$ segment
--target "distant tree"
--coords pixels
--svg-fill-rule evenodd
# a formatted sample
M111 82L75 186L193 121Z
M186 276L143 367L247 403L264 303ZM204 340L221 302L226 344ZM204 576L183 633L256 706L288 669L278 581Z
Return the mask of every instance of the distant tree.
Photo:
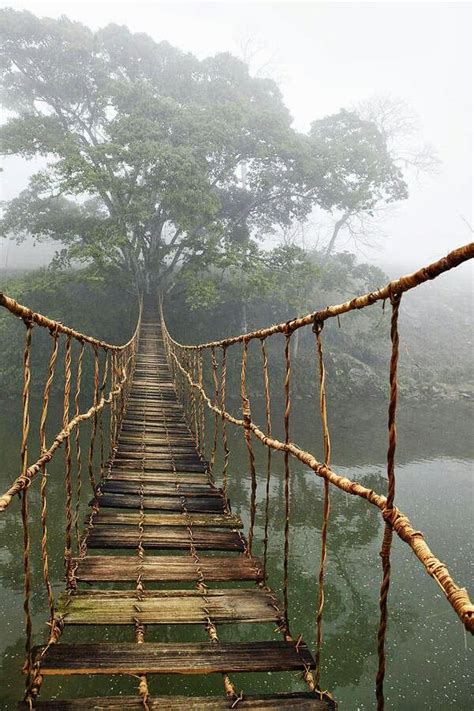
M387 139L372 121L360 118L356 113L342 109L338 113L313 122L310 131L310 137L313 162L309 169L315 169L319 176L318 204L335 218L331 235L326 247L326 257L332 253L341 230L355 218L366 215L373 215L378 206L406 199L408 195L407 185L401 170L397 165L387 146Z
M432 145L422 139L419 118L406 100L386 94L377 94L360 102L355 106L354 110L360 118L370 122L376 126L386 141L387 148L395 164L403 171L407 173L414 173L418 177L422 174L430 174L436 172L440 165L440 161L435 150Z

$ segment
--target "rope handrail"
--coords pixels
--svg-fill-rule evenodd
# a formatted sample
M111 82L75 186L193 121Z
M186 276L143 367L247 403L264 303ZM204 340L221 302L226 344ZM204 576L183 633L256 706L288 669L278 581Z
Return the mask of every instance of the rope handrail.
M263 533L263 561L266 569L270 508L271 452L282 452L284 459L284 478L281 483L284 508L284 535L282 575L283 617L279 630L287 640L294 638L290 630L289 599L290 518L291 514L290 488L291 474L290 461L297 460L313 471L324 483L323 519L321 529L321 555L319 565L317 602L315 611L316 645L316 675L303 675L310 689L323 693L320 685L323 613L325 605L325 571L330 513L330 486L367 501L381 512L384 531L380 553L382 570L379 599L379 623L377 637L378 667L375 686L378 711L384 710L384 681L386 665L385 641L388 627L388 598L391 574L391 553L393 532L409 546L426 571L437 583L467 631L474 633L474 606L466 589L455 582L447 566L436 557L425 540L422 532L416 530L409 519L394 503L396 484L395 459L397 440L396 417L397 408L399 343L398 318L402 294L474 258L474 243L470 243L450 252L447 256L412 273L391 281L382 288L285 322L236 336L194 345L180 344L170 336L160 303L163 342L177 393L198 448L204 459L205 433L204 405L210 412L213 423L213 445L209 464L211 472L216 460L217 428L221 422L222 480L224 491L228 488L230 450L225 423L236 426L243 434L248 457L250 500L248 531L249 549L254 542L257 507L257 477L254 441L264 446L267 452ZM382 494L335 472L330 462L330 434L328 424L322 337L325 320L387 300L391 303L391 309L387 465L387 492ZM290 436L292 362L291 338L294 332L305 326L311 326L316 338L316 355L319 362L319 406L323 437L324 462L298 445ZM283 418L284 440L276 439L272 433L269 369L266 340L277 334L284 336L283 366L284 380L283 391L284 411ZM253 420L247 380L250 356L249 341L259 339L265 406L266 432ZM240 384L241 418L229 412L225 403L228 348L240 343ZM204 365L209 369L204 378Z
M324 482L319 569L315 575L318 591L315 608L316 674L306 667L302 677L312 692L326 696L320 685L327 554L331 539L330 516L330 486L367 501L381 512L384 532L381 550L382 571L379 600L380 615L377 637L378 669L376 679L377 710L384 709L385 643L388 619L388 597L391 573L390 557L393 531L405 542L438 585L467 630L474 633L474 607L466 589L456 584L447 567L433 553L424 538L395 503L396 477L395 465L399 343L398 320L402 294L474 257L474 242L452 251L445 257L413 273L389 282L382 288L312 313L255 331L197 345L182 345L170 337L160 304L163 343L174 386L200 456L213 483L216 460L222 464L222 489L228 512L227 492L231 478L231 446L226 427L234 424L243 435L247 453L250 497L247 541L242 554L251 557L258 543L259 531L263 530L263 576L258 584L273 596L267 582L269 519L277 513L270 504L272 457L281 452L284 459L284 476L282 488L284 527L281 574L283 607L274 606L279 613L277 631L298 648L300 640L290 629L294 621L290 614L291 499L292 462L301 462ZM58 642L64 628L60 618L54 617L55 599L49 573L47 508L47 465L64 444L65 537L64 558L67 592L73 592L77 586L74 548L81 560L87 554L88 536L98 509L97 501L104 478L111 469L130 389L141 326L142 302L136 329L126 345L113 345L85 334L23 306L0 291L0 305L22 320L26 328L23 355L21 473L0 499L0 512L5 511L17 494L20 498L23 532L24 605L26 636L26 699L32 708L42 683L41 665L32 656L33 628L31 610L32 582L29 488L35 478L40 479L41 553L43 579L49 604L51 627L46 649ZM327 376L324 362L323 331L325 320L387 300L391 304L387 469L387 491L382 494L333 470L326 391ZM296 443L291 426L293 361L291 338L295 331L306 326L312 327L319 378L319 410L323 439L323 456L319 458ZM27 451L33 435L30 418L31 358L35 325L49 330L51 346L39 425L39 457L30 465ZM284 335L283 436L280 440L273 435L269 356L265 340L277 334ZM59 344L64 342L62 419L59 431L49 446L46 441L48 405L59 359ZM227 348L241 343L240 382L241 417L234 416L226 406ZM87 468L93 497L92 510L84 535L79 536L78 526L81 504L83 465L81 425L88 420ZM251 394L247 380L253 358L261 358L266 424L260 427L252 417ZM266 455L264 522L258 524L258 474L254 443L264 446ZM80 405L83 374L91 379L93 396L85 408ZM140 526L144 519L143 468L140 483ZM211 642L218 643L217 632L209 616L207 629ZM227 695L238 698L232 681L224 677ZM190 550L200 571L189 519ZM211 414L212 436L206 434L206 407ZM207 587L201 570L198 585L204 596ZM144 675L141 680L144 703L149 696ZM184 496L177 484L184 515L188 516ZM137 600L141 600L141 573L137 578ZM137 643L143 641L143 628L136 626ZM249 341L259 339L260 350L249 348ZM142 532L139 527L139 548L143 553ZM218 448L219 428L222 442Z
M57 449L67 440L80 424L88 420L99 413L106 405L110 405L121 393L124 385L128 379L126 369L122 369L122 377L118 386L110 392L108 396L102 395L100 402L96 405L92 406L86 411L77 415L71 420L67 424L61 431L56 434L52 443L33 464L29 465L25 472L19 475L5 493L0 496L0 512L4 512L10 504L14 496L30 485L32 480L52 458ZM131 355L127 362L128 367L132 357Z
M362 498L380 509L385 520L389 521L401 539L408 543L417 557L424 566L427 573L436 580L468 631L474 634L474 607L465 588L459 587L450 575L447 567L436 558L424 540L423 534L414 529L408 517L395 507L387 507L387 497L345 476L340 475L327 465L318 461L314 455L291 442L287 443L268 436L252 420L248 423L213 404L202 386L195 382L179 362L175 354L170 355L181 374L185 376L190 386L199 392L210 410L234 425L250 429L258 440L271 449L287 453L310 468L319 476L346 493Z
M31 322L37 325L48 329L71 337L81 343L88 343L98 348L108 351L121 351L127 348L136 338L141 317L141 304L136 328L129 341L122 345L111 344L75 330L72 328L64 325L58 321L47 317L40 313L34 311L18 302L4 293L0 291L0 305L14 315L22 319L26 322Z
M199 350L226 347L256 339L263 339L278 333L285 334L291 333L303 327L317 322L321 323L330 318L336 317L354 310L360 310L379 301L389 300L392 294L401 294L429 281L469 260L474 258L474 242L470 242L450 252L444 257L412 273L391 281L379 289L359 296L345 302L327 307L284 322L236 336L229 337L219 340L197 344L180 344L169 336L171 342L187 350Z
M31 347L31 330L32 324L48 329L56 344L54 364L57 356L57 340L60 334L66 335L66 358L69 358L68 375L65 382L65 391L69 404L70 380L71 373L70 350L71 339L75 339L82 347L87 343L94 349L95 357L96 381L98 377L98 348L110 353L115 358L125 355L125 359L120 368L116 365L119 372L119 378L110 389L108 397L103 392L99 400L97 382L95 399L97 400L87 411L80 413L78 409L82 370L83 349L79 358L76 394L76 409L75 416L69 420L66 411L62 429L55 436L51 445L46 449L44 438L44 420L41 426L43 431L40 457L32 464L28 466L26 460L22 462L22 471L0 498L0 513L6 510L14 497L29 486L34 478L52 459L56 451L64 442L68 445L72 433L84 422L92 418L96 418L106 405L114 405L116 399L122 395L129 376L142 316L142 304L140 300L138 320L132 336L124 345L112 345L81 333L24 306L0 292L0 305L23 320L26 324L28 336L24 354L28 354ZM45 421L50 388L54 370L54 365L49 384L45 392L43 408L45 404L44 415ZM104 373L104 388L107 377L108 360L106 361L106 369ZM28 391L30 378L28 363ZM80 445L77 453L80 461Z
M30 562L32 536L30 530L29 488L35 478L39 478L42 575L50 612L50 632L45 650L58 642L63 630L62 622L54 616L55 598L49 570L47 489L49 476L47 466L62 445L64 450L65 525L64 562L67 589L70 593L76 586L75 569L73 548L80 555L85 554L87 537L80 537L78 524L81 506L83 465L82 459L81 426L89 420L87 468L92 495L96 497L97 485L95 470L99 471L101 482L116 450L118 438L133 375L143 308L140 298L137 324L132 336L124 345L113 345L75 330L26 307L0 292L0 305L23 321L26 330L23 353L22 430L20 454L21 472L0 499L0 512L4 512L17 494L21 501L21 515L23 530L23 557L25 636L26 659L24 669L26 676L26 689L25 700L31 709L42 684L41 664L32 659L33 624L31 606L33 568ZM32 378L31 355L35 326L48 330L52 345L44 387L39 425L39 456L34 463L29 464L28 449L31 443L30 392ZM46 428L51 390L56 373L60 340L64 340L64 351L62 387L62 426L48 447L46 441ZM80 400L85 357L89 359L89 373L93 386L93 401L81 412ZM108 419L104 427L104 413L107 409Z

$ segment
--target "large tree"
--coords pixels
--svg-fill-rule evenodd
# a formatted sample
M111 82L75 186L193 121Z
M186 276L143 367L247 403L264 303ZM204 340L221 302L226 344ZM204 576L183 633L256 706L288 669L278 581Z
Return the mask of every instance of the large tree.
M397 164L387 144L387 139L373 121L363 119L355 112L341 109L338 113L313 122L310 131L310 137L315 168L318 174L314 179L322 181L318 195L320 207L334 216L332 232L326 246L326 256L330 255L334 248L340 231L354 219L366 215L371 216L378 207L404 199L408 196L408 189L401 169Z
M245 63L225 53L201 61L163 42L157 43L145 34L132 34L124 27L110 25L96 32L66 18L41 20L30 13L0 10L0 76L3 102L11 116L0 129L0 151L26 158L42 156L46 167L32 176L27 189L5 207L0 233L20 240L31 234L37 239L53 239L59 242L58 261L93 263L102 268L111 265L132 275L143 288L167 288L180 268L204 270L237 246L242 255L255 253L252 244L256 237L305 219L315 204L344 215L356 205L368 211L377 199L395 200L405 196L403 180L391 161L382 135L374 125L347 112L314 123L309 136L295 132L277 85L270 79L252 77Z
M27 189L8 205L3 220L3 232L20 239L26 235L58 239L64 246L59 256L64 260L93 260L101 264L110 263L133 272L140 281L163 283L176 266L199 258L204 263L227 240L248 240L255 229L263 231L307 213L310 204L303 197L299 160L304 154L301 137L291 129L291 119L274 81L251 78L245 64L225 53L201 61L162 42L158 44L146 35L132 35L126 28L112 25L96 32L63 17L58 20L39 19L29 13L2 10L0 26L0 65L4 104L15 113L0 129L2 153L27 157L42 155L49 162L46 169L34 174ZM245 165L245 184L239 177L240 165Z

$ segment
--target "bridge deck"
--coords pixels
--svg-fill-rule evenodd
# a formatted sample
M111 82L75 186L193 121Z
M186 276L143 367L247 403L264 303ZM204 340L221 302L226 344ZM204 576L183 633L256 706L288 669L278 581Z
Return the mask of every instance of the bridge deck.
M276 671L301 672L314 667L314 661L305 643L261 639L261 627L254 642L222 643L215 639L206 642L146 643L144 625L200 625L209 632L209 624L271 623L270 636L283 617L273 594L264 585L260 562L248 555L240 517L233 515L222 491L215 487L197 450L176 397L164 353L158 324L146 316L142 325L133 383L111 472L98 488L98 505L87 541L87 556L72 560L77 589L64 593L57 602L56 615L66 627L74 625L131 625L135 632L137 643L55 644L48 648L35 647L33 654L44 676L82 674L127 674L143 676L154 674L195 674ZM223 709L233 707L234 697L212 697L154 696L152 679L148 679L151 697L106 697L65 701L38 701L34 707L59 711L93 709ZM238 709L327 709L329 704L310 692L248 696L238 702ZM157 583L189 583L186 589L158 589ZM110 583L128 583L127 589L110 589ZM209 583L227 583L226 587L209 587Z

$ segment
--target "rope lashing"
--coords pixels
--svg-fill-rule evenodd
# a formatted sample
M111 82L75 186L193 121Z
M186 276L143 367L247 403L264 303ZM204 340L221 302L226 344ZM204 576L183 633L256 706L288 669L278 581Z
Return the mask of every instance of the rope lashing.
M331 508L330 503L330 485L328 480L324 479L323 521L321 531L321 548L320 565L318 579L318 603L316 619L316 645L315 660L316 666L315 679L316 687L320 687L321 667L321 656L323 636L322 631L323 614L325 602L324 582L325 578L325 567L327 555L327 540L329 520ZM319 396L320 416L323 436L324 458L324 465L329 467L331 454L331 446L327 415L326 387L325 389L326 376L321 335L325 322L315 319L313 329L316 339L316 346L319 368Z
M218 442L218 425L220 420L223 458L222 483L226 499L229 483L229 458L231 453L228 425L242 429L248 454L250 487L250 514L247 556L262 543L264 556L264 576L257 581L265 590L268 558L271 466L273 451L282 452L284 457L283 486L284 508L283 609L279 610L277 601L272 602L278 612L278 629L298 653L299 637L295 641L289 631L290 486L293 459L323 479L324 495L316 627L316 675L306 668L303 676L310 689L324 695L320 688L323 613L331 485L378 508L384 523L384 536L381 549L382 579L380 594L380 622L377 640L378 666L376 690L378 711L384 708L385 641L387 628L391 546L394 532L409 546L426 571L437 583L467 630L474 632L474 607L465 588L456 584L447 567L431 551L422 534L395 505L395 468L399 305L402 294L474 257L474 247L472 243L453 251L444 258L372 292L289 321L248 333L194 346L183 346L172 339L162 316L162 330L165 352L186 417L202 457L210 444L206 439L206 407L214 418L212 445L209 449L211 468L215 464ZM136 355L141 314L134 334L125 346L114 346L78 332L31 310L0 293L0 305L23 320L27 329L23 354L21 472L0 500L0 511L6 510L16 495L20 495L23 532L24 611L25 615L27 689L25 698L31 709L41 682L41 660L31 664L32 622L30 606L32 587L30 516L28 494L34 478L40 473L41 560L50 614L51 631L48 644L55 644L62 632L62 621L54 617L54 597L49 575L47 508L48 475L47 467L59 448L64 444L66 522L64 534L68 590L72 591L75 585L75 570L71 567L73 541L77 536L81 496L81 425L89 420L87 469L94 498L85 533L79 543L79 558L86 556L88 537L97 513L103 479L110 470L110 464L131 384ZM389 299L392 307L391 321L390 398L388 411L387 492L383 495L333 470L331 463L331 445L327 416L326 379L321 332L326 321ZM292 333L311 324L316 337L316 356L319 366L319 407L323 434L324 456L322 462L290 439L292 361L290 344ZM39 427L40 455L34 463L28 464L28 440L30 425L31 350L33 325L48 330L53 340L43 398ZM277 439L272 432L270 374L267 339L278 333L284 335L283 438ZM265 409L265 426L261 429L253 419L248 383L249 346L253 339L260 339ZM65 342L62 428L49 445L46 441L48 406L62 336ZM228 359L232 356L230 347L242 343L240 395L243 416L236 417L227 408L235 393L226 393ZM266 451L265 516L262 541L258 541L256 448L259 442ZM93 403L81 413L80 400L84 368L91 357ZM205 603L207 586L203 578L189 518L190 551L196 563L197 585ZM235 706L242 699L229 679L224 676L224 688ZM211 642L218 643L216 626L209 617L206 628ZM74 498L72 479L72 437L75 442L76 485ZM147 681L142 678L139 691L146 709L148 696ZM143 559L137 579L137 596L142 594ZM145 630L137 623L137 643L143 643ZM100 457L100 482L97 487L96 462ZM140 483L140 499L143 505L144 487L143 476ZM138 558L143 558L143 541L139 547ZM181 495L177 481L178 493L186 510L186 500ZM76 375L74 396L72 381L74 371ZM81 347L77 360L73 356L77 348ZM219 348L222 354L220 359L215 356ZM140 518L143 529L144 513Z
M386 509L391 510L394 504L396 480L395 475L395 456L397 441L396 416L398 392L397 372L399 355L399 343L398 320L401 295L396 293L390 293L390 300L392 308L390 336L392 346L389 372L390 394L388 414L387 487L387 494ZM378 662L378 669L376 677L376 698L378 711L383 711L385 705L384 694L384 682L386 662L385 642L388 619L388 596L390 584L391 570L390 558L393 534L393 528L389 520L385 519L383 539L380 555L382 562L382 579L379 604L380 610L380 619L377 640Z
M396 376L399 346L398 329L398 309L402 294L474 257L474 244L469 244L452 252L442 259L414 273L391 282L378 290L292 320L245 334L193 346L179 344L171 338L162 313L162 331L168 359L177 381L186 390L189 399L196 397L207 406L216 421L220 417L224 455L223 484L226 492L228 485L227 463L230 453L226 428L228 424L242 429L246 442L255 440L263 445L267 452L263 538L263 566L265 580L268 560L271 462L272 451L281 451L284 455L283 497L284 504L283 602L284 618L279 629L291 638L288 628L289 609L290 460L294 459L310 469L323 480L324 489L320 563L318 577L318 597L316 617L316 674L309 679L310 671L305 676L309 687L324 695L320 688L323 613L325 605L324 587L326 572L328 531L330 514L330 486L363 499L379 509L384 523L384 538L381 553L383 571L380 598L380 623L377 644L379 663L376 684L378 709L383 709L383 678L385 670L385 640L387 624L387 606L390 577L390 558L391 540L394 532L409 546L429 575L433 577L468 631L474 632L474 608L465 589L456 584L445 565L431 551L420 532L415 530L407 517L394 506L395 486L394 462L396 443L396 422L397 387ZM388 429L387 471L388 483L386 496L334 471L331 465L331 445L327 413L326 388L326 373L323 354L322 331L325 322L342 314L365 308L379 301L389 300L392 306L389 422ZM316 343L316 358L319 365L319 406L323 439L324 456L322 461L290 440L291 374L290 338L294 330L313 325ZM284 437L279 440L272 434L269 367L266 340L277 333L285 335L283 396L284 402ZM265 406L265 428L259 427L253 419L248 396L247 371L249 344L256 338L260 339L263 371L263 390ZM242 416L238 417L227 410L225 394L228 350L236 344L242 344L241 389ZM211 350L211 367L215 369L212 356L219 347L222 351L221 398L218 404L213 372L208 380L214 383L213 396L206 393L205 379L188 365L193 353ZM251 486L249 542L255 545L253 478L251 462L249 467Z
M26 655L24 669L26 676L25 702L32 710L42 684L41 660L48 648L59 640L63 627L61 620L55 616L55 601L50 575L50 558L48 548L48 505L47 498L49 474L46 468L59 448L64 444L65 468L65 538L64 555L68 590L75 588L74 572L71 565L73 529L79 545L78 526L81 492L81 458L80 425L91 419L93 423L93 437L98 414L106 407L114 408L119 398L123 398L127 390L133 369L139 323L131 340L123 346L114 346L85 335L30 310L0 293L0 305L22 319L26 327L23 364L21 460L21 472L0 499L0 513L8 507L16 495L20 496L23 533L23 554L25 638ZM48 604L50 633L40 659L33 664L32 657L33 626L31 612L32 578L29 488L37 474L39 476L41 538L40 545L42 576ZM30 397L32 334L33 326L44 328L51 338L51 349L43 392L39 423L39 458L28 465L28 450L30 427ZM62 387L62 428L55 436L51 444L47 445L46 436L50 400L62 335L65 336L64 355L64 377ZM80 397L84 354L87 348L93 352L94 387L94 403L84 412L80 412ZM99 371L99 350L121 362L121 369L108 396L100 394ZM72 479L72 439L74 435L77 471L76 500L74 507ZM76 369L74 401L72 402L73 342L80 344ZM79 552L85 555L87 531L84 539L80 541ZM93 481L93 444L89 464L90 476ZM71 404L75 407L71 420L70 415Z

